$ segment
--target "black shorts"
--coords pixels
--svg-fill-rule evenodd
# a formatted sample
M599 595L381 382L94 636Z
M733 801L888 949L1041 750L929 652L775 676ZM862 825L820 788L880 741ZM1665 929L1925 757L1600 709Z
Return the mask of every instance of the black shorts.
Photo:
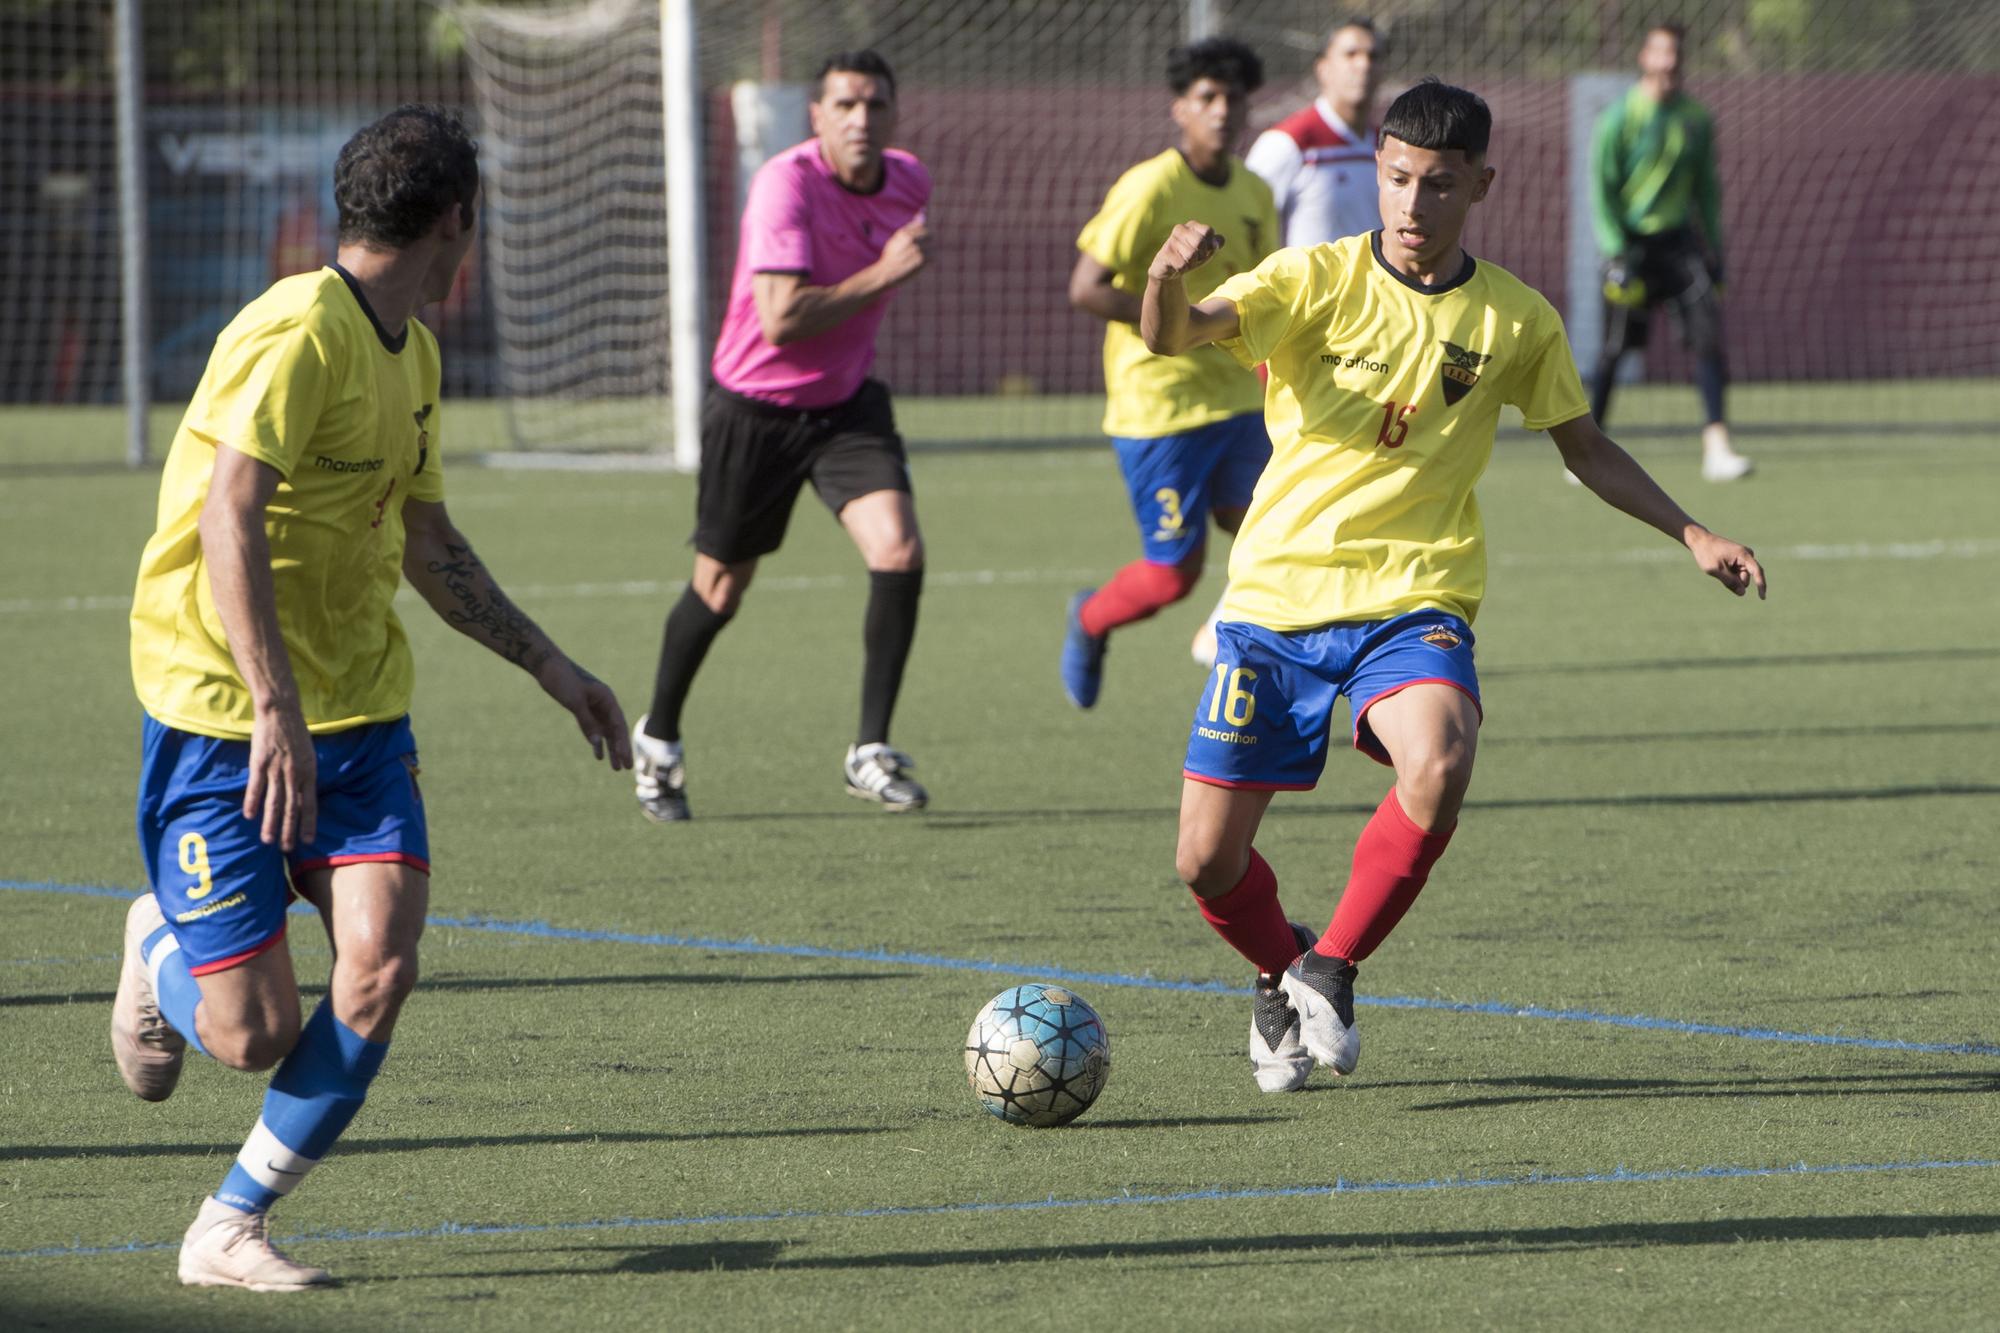
M912 492L906 457L886 386L870 378L848 401L822 409L794 409L751 399L712 385L703 406L695 547L698 552L725 563L736 563L774 552L781 546L797 494L809 479L822 502L836 515L852 500L877 491Z
M1606 300L1604 323L1605 353L1614 356L1647 346L1652 312L1664 308L1675 317L1690 352L1697 357L1720 355L1722 339L1720 300L1699 238L1691 231L1682 229L1639 238L1626 263L1628 274L1643 284L1644 299L1636 306Z

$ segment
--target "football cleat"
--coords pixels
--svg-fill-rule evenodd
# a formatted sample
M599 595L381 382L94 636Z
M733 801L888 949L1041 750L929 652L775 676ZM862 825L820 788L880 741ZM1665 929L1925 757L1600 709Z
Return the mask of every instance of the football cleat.
M1352 1074L1358 1062L1360 1043L1353 1012L1353 982L1357 968L1345 960L1327 957L1309 948L1279 977L1278 986L1298 1016L1300 1041L1313 1058L1340 1075Z
M1279 976L1260 972L1255 980L1249 1048L1254 1078L1260 1090L1269 1094L1296 1091L1305 1084L1315 1061L1301 1042L1299 1017L1279 987ZM1316 939L1307 928L1295 922L1290 924L1301 953L1311 949Z
M915 765L909 756L882 743L876 742L849 748L843 765L847 793L856 798L878 802L888 811L897 813L922 810L928 802L927 791L908 774Z
M124 939L123 962L113 1007L111 1042L120 1076L133 1093L147 1101L163 1101L173 1092L182 1070L187 1041L161 1016L151 976L143 955L144 940L166 922L155 895L149 891L136 897L128 910ZM159 948L178 947L164 941Z
M303 1291L333 1283L329 1272L295 1262L272 1244L268 1234L268 1212L243 1212L211 1197L204 1200L198 1215L186 1233L179 1253L178 1276L183 1285L239 1287L261 1292Z
M1100 690L1108 636L1088 634L1080 622L1080 611L1096 589L1082 589L1072 598L1068 606L1066 635L1061 657L1060 672L1065 693L1075 707L1087 710L1096 704Z
M1711 450L1705 453L1702 465L1702 477L1709 482L1724 483L1741 479L1754 471L1754 462L1749 458L1732 450Z
M680 741L669 742L649 735L644 730L648 715L641 715L632 732L636 797L646 817L655 822L681 822L689 819L683 750Z

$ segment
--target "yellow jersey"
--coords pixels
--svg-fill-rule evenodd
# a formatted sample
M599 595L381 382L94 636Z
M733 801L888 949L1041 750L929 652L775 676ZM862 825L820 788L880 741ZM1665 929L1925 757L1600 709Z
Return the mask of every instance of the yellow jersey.
M218 447L232 448L275 469L283 477L266 511L278 619L309 730L325 734L407 713L414 681L412 654L391 603L401 578L405 500L442 501L438 411L440 362L434 335L412 318L399 338L390 339L345 271L331 266L281 280L239 313L219 337L165 462L154 534L142 554L131 620L131 660L137 694L147 713L166 726L212 737L241 740L251 735L254 701L231 655L203 559L198 526Z
M1218 187L1197 177L1178 149L1171 149L1124 172L1077 239L1077 248L1112 272L1114 288L1142 296L1149 266L1176 226L1191 219L1208 225L1225 238L1222 250L1184 280L1189 299L1200 301L1228 277L1255 268L1278 244L1280 226L1271 188L1234 155L1229 158L1229 179ZM1147 350L1134 326L1114 321L1107 326L1103 350L1107 400L1103 430L1114 437L1150 438L1179 433L1261 409L1263 387L1252 372L1237 365L1226 352L1206 346L1181 357L1160 357Z
M1379 232L1276 253L1253 271L1224 281L1213 294L1236 304L1240 335L1220 343L1245 367L1268 363L1267 428L1274 448L1233 546L1223 617L1286 632L1435 608L1473 620L1485 591L1484 535L1473 487L1489 461L1502 404L1518 406L1529 429L1543 430L1584 415L1589 409L1559 315L1544 297L1499 267L1470 258L1456 278L1427 287L1390 269L1381 255Z

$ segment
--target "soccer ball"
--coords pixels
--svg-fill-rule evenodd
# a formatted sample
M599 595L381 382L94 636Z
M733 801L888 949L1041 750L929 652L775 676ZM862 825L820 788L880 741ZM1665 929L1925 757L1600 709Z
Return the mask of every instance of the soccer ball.
M1110 1045L1104 1025L1092 1007L1070 990L1046 983L1027 983L1001 992L981 1009L972 1024L965 1044L965 1067L972 1092L989 1113L1012 1124L1042 1127L1063 1125L1081 1115L1101 1093L1110 1073Z

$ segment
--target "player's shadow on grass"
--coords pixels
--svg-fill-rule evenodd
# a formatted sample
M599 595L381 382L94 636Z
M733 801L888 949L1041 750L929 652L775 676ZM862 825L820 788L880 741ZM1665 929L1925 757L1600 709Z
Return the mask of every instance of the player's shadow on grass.
M419 981L420 992L468 991L479 992L529 989L647 985L674 986L839 983L874 982L905 979L917 974L909 971L893 972L838 972L775 974L714 973L667 973L534 977L446 977ZM23 995L0 995L0 1008L54 1006L69 1004L111 1004L116 996L111 990ZM325 986L308 984L298 987L302 996L311 997L325 994Z
M897 1126L799 1126L786 1128L723 1130L675 1133L606 1130L524 1134L342 1139L334 1154L340 1157L385 1153L602 1143L629 1144L698 1143L717 1141L864 1136L897 1131ZM200 1144L155 1142L93 1145L40 1145L18 1146L0 1144L0 1160L56 1160L82 1158L204 1157L237 1155L241 1144Z
M1492 1093L1413 1103L1407 1109L1415 1111L1454 1111L1557 1102L1611 1101L1651 1099L1742 1099L1746 1098L1983 1095L2000 1092L2000 1070L1939 1070L1827 1075L1725 1077L1696 1079L1648 1078L1604 1078L1552 1075L1440 1080L1394 1080L1354 1085L1349 1091L1385 1092L1400 1089L1490 1088Z
M1538 1254L1674 1246L1732 1246L1755 1241L1877 1241L2000 1234L2000 1214L1755 1217L1532 1228L1301 1233L1266 1235L1240 1233L1166 1240L1110 1241L839 1255L812 1254L803 1243L782 1241L693 1243L666 1246L582 1245L553 1250L541 1244L521 1256L533 1266L424 1274L421 1278L384 1280L481 1279L597 1275L607 1277L738 1270L792 1271L927 1269L1049 1262L1184 1258L1212 1266L1239 1265L1288 1254L1406 1262L1414 1252L1459 1257ZM552 1253L575 1257L576 1265L557 1267L532 1262ZM595 1270L579 1267L592 1255L602 1255L606 1266Z

